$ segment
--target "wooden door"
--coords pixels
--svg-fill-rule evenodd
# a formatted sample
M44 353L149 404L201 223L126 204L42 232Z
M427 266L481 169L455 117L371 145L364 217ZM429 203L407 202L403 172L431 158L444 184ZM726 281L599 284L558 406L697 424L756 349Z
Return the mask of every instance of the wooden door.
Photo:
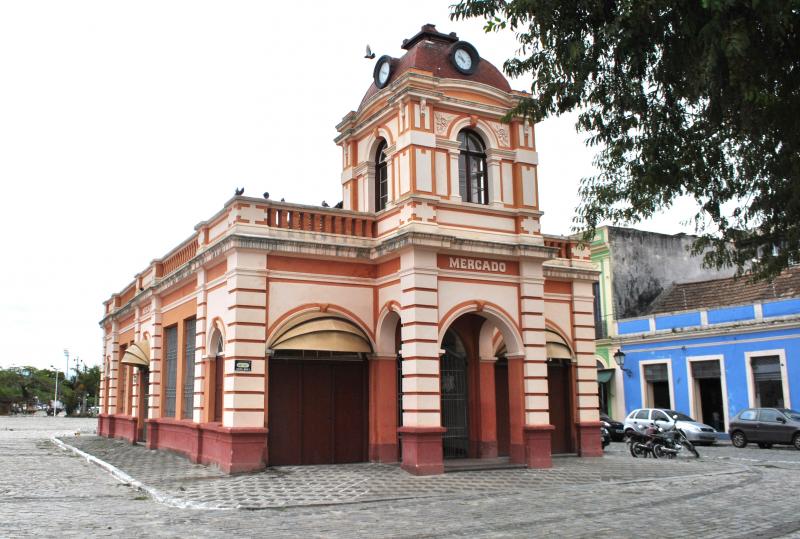
M569 364L558 360L548 362L548 385L550 422L555 428L552 434L552 454L561 454L574 452L572 428L572 406L570 372Z
M271 465L326 464L365 461L367 449L367 418L366 362L306 361L272 357L269 363L269 461Z
M508 375L508 365L506 360L502 357L495 365L495 393L496 425L498 452L498 456L508 456L510 449L510 421L509 398Z
M222 422L223 417L224 395L224 357L219 355L215 357L214 366L214 377L213 381L214 387L213 391L214 395L214 407L213 422Z

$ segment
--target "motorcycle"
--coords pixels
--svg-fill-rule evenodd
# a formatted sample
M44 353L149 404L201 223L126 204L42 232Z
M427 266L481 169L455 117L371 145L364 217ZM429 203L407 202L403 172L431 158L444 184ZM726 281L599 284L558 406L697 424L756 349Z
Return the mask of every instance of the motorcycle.
M611 440L610 434L606 427L602 426L604 427L601 427L601 444L603 449L604 449L610 444Z
M653 456L656 458L666 458L670 459L674 458L685 449L692 453L697 459L701 456L695 447L677 427L677 416L673 416L673 421L671 428L665 429L659 426L657 427L658 431L653 442L652 449Z
M646 458L650 457L657 458L653 451L653 447L657 430L653 424L643 432L634 432L628 436L629 453L635 458Z

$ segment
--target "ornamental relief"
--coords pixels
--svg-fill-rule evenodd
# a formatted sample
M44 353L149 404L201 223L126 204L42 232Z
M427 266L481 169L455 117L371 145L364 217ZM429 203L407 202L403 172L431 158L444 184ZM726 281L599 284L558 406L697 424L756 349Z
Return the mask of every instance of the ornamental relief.
M494 131L498 139L499 143L503 146L510 146L509 130L507 125L497 122L488 122Z
M457 116L454 114L436 111L434 114L434 127L436 135L446 135L448 128L450 124Z

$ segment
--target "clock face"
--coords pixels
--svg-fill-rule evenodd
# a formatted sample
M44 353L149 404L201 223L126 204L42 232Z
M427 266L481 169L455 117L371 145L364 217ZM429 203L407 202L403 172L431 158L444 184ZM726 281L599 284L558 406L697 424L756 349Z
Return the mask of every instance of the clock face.
M382 89L387 85L392 73L392 57L385 55L380 57L375 65L373 73L374 82L378 89Z
M390 73L390 65L388 61L384 61L381 65L379 69L378 76L378 80L381 85L385 85L388 80Z
M456 65L465 71L469 71L472 66L472 58L468 52L464 49L459 49L454 53L454 58Z
M467 75L472 75L477 69L480 58L475 48L470 44L463 41L459 41L453 45L450 51L450 60L454 67L461 73Z

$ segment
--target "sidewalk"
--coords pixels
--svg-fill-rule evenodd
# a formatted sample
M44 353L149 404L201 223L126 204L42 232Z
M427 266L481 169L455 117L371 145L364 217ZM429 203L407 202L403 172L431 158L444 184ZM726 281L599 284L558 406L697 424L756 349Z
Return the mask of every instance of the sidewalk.
M395 465L366 463L343 465L269 467L266 471L229 476L214 468L192 463L182 456L164 451L149 450L142 446L96 436L59 437L65 444L108 463L144 485L151 495L170 506L212 509L258 509L345 504L410 499L498 495L535 491L537 496L546 491L579 489L582 485L615 484L690 476L738 473L741 467L700 459L679 459L672 461L633 458L623 454L608 454L601 458L554 458L554 468L545 470L515 469L463 472L421 477L408 474Z

